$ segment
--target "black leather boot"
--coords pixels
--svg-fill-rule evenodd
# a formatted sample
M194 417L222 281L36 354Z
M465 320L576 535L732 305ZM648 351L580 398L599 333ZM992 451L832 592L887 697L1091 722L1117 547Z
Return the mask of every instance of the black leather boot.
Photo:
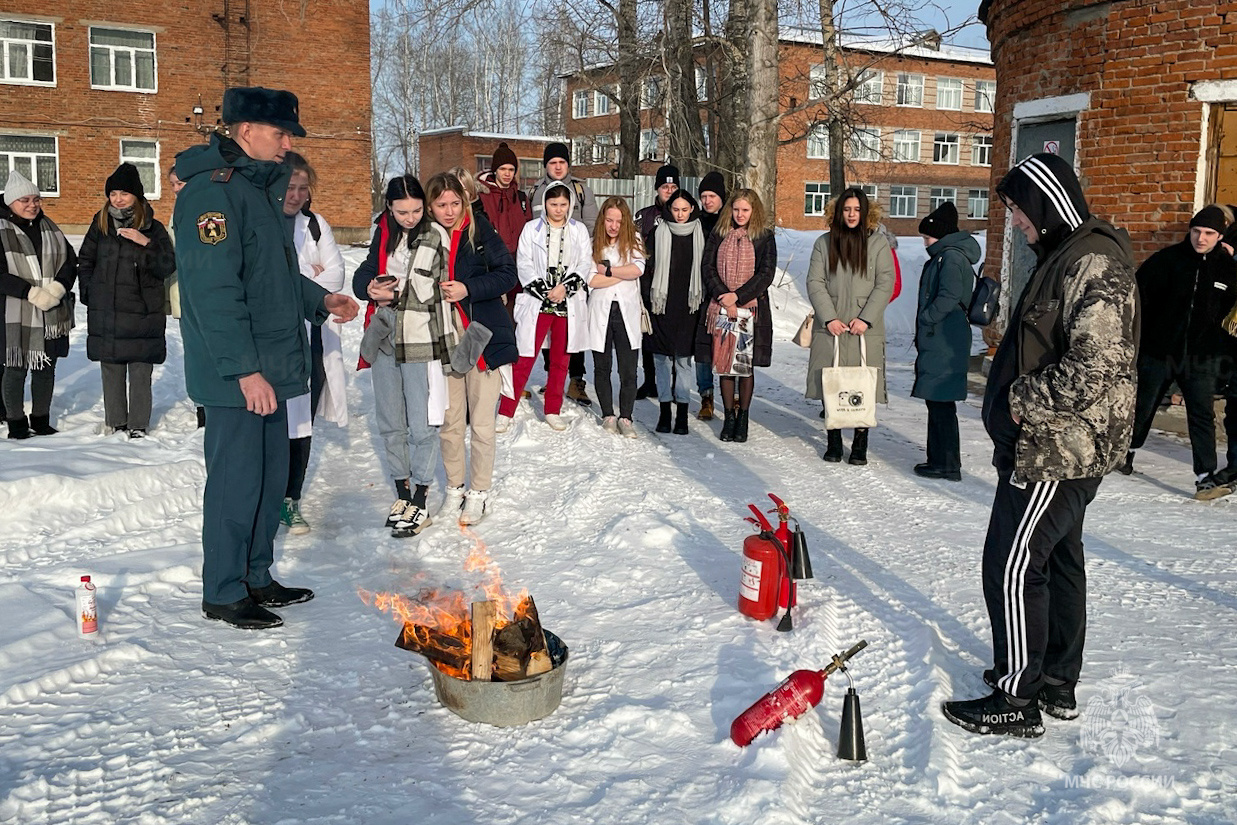
M827 430L827 447L823 457L824 461L832 463L841 463L843 452L843 443L841 430L833 429L835 430Z
M660 414L658 422L655 428L655 432L660 433L671 433L671 402L660 402Z
M734 431L736 420L735 410L729 407L724 408L724 422L719 436L721 441L726 442L730 442L734 441Z
M688 424L688 403L677 403L676 408L675 421L673 429L674 434L684 435L689 433Z
M734 436L734 442L739 443L746 442L748 437L749 410L741 409L736 412L736 418Z
M50 415L31 415L29 419L30 430L33 435L50 435L58 433L58 430L51 426L50 421Z
M10 439L28 439L31 435L28 419L23 416L15 419L7 419L8 429L8 433L7 437Z
M853 439L851 452L848 462L853 465L867 465L868 434L868 429L864 428L856 428Z

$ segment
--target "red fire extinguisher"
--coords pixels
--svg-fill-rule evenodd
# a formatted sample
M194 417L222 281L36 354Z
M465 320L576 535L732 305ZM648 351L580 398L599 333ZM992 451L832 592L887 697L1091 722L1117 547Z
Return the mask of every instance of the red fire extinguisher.
M828 676L836 671L845 670L845 663L868 644L862 640L843 653L835 655L830 663L822 671L798 670L793 673L776 688L762 697L733 721L731 728L731 739L740 747L748 746L760 733L776 730L787 720L796 719L818 704L823 696L825 682Z
M777 496L769 492L768 496L775 504L774 509L769 511L777 514L779 522L774 534L785 549L786 553L785 566L779 588L778 604L780 609L787 610L797 606L797 588L794 583L790 562L790 555L793 551L792 538L789 528L789 507Z
M758 621L763 621L774 617L780 609L786 609L786 600L781 598L782 584L789 576L789 559L785 546L775 533L770 523L756 505L748 505L755 517L746 519L760 530L757 535L748 536L744 541L738 607L742 613Z

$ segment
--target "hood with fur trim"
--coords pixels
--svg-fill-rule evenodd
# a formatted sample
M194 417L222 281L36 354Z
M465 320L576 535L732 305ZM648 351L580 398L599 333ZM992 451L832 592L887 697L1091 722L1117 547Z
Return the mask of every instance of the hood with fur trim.
M865 227L869 235L879 229L884 216L883 209L878 202L869 199L869 210ZM827 232L831 225L837 204L837 198L833 198L826 204L823 216L824 228Z

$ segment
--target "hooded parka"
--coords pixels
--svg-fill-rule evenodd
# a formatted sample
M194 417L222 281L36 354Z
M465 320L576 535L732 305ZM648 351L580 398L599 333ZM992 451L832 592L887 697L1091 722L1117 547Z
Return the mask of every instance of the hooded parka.
M963 401L967 395L967 376L972 337L966 309L976 281L972 267L980 260L980 245L970 233L960 231L947 235L926 248L929 256L920 278L915 342L918 354L915 363L915 382L910 395L929 401Z

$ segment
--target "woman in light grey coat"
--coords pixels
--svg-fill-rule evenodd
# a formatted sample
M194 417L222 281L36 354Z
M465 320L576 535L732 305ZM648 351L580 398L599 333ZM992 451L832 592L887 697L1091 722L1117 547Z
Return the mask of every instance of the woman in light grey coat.
M877 402L886 403L884 352L885 340L883 317L894 287L895 273L892 254L888 242L876 228L880 220L880 208L870 203L861 189L849 187L825 212L831 230L822 235L814 245L806 281L808 294L815 313L808 372L806 397L822 400L821 369L832 366L835 342L840 348L839 365L860 366L860 335L866 343L868 364L879 368ZM856 429L849 464L866 465L868 434L866 429ZM829 430L824 461L841 462L843 448L841 430Z

